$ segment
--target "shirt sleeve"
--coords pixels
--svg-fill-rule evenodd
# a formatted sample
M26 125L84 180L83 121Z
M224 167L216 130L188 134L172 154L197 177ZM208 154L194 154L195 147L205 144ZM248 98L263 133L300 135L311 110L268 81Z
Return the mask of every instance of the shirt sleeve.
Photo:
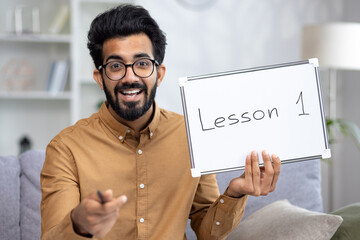
M205 175L201 177L192 207L191 214L190 212L191 225L199 240L224 239L236 228L244 214L245 206L248 196L246 195L240 198L234 198L224 195L220 195L217 185L216 179L216 175Z
M40 180L42 193L41 210L41 233L41 240L49 240L72 239L76 240L89 239L81 236L75 233L73 227L70 215L71 210L77 206L80 202L80 196L77 172L75 163L70 152L66 146L58 139L51 142L46 149L46 156L42 171L41 170Z
M46 232L42 234L41 239L42 240L63 240L67 239L78 240L89 240L89 238L85 237L79 235L74 232L72 223L70 215L70 211L61 222L57 225L50 229ZM92 240L96 240L98 238L93 237Z

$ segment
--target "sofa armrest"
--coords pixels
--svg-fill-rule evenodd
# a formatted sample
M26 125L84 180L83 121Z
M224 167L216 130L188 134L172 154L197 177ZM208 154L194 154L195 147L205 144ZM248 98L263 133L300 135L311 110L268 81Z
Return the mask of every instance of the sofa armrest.
M0 239L9 239L20 240L20 228L19 224L20 220L20 177L20 166L19 162L17 158L12 156L7 157L0 157Z
M19 158L21 169L22 174L20 179L21 185L20 214L21 228L21 239L24 240L40 239L41 231L41 217L40 206L41 198L40 177L40 173L42 169L45 158L45 150L31 150L22 154Z

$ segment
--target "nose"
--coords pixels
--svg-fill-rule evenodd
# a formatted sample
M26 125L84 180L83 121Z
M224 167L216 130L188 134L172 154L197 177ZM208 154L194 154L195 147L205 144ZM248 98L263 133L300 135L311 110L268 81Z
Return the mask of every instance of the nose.
M129 65L126 65L126 70L125 75L121 80L122 83L131 83L139 81L139 79L135 74L132 68L131 64L127 64Z

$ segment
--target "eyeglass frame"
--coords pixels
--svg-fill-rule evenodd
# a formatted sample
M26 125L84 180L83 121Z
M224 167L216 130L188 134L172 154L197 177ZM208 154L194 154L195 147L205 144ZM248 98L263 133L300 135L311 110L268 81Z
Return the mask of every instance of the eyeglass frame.
M131 68L133 72L137 77L144 78L150 77L153 73L156 66L157 67L160 65L157 60L148 58L141 58L136 60L131 64L126 64L118 60L116 61L110 61L104 64L99 66L98 69L100 72L103 68L106 76L112 81L119 81L123 79L126 76L128 67L132 67ZM115 80L111 78L107 75L106 68L107 65L114 62L119 62L125 66L125 72L123 76L119 79ZM151 72L148 76L144 77L138 75L134 70L134 64L139 61L145 59L151 61L152 63L153 68Z

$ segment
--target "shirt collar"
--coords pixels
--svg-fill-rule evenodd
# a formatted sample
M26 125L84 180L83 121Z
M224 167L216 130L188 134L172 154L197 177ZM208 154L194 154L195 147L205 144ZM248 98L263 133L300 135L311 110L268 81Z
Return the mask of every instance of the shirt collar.
M128 134L134 131L133 130L116 120L112 115L108 109L108 104L106 100L101 106L99 112L100 119L107 125L110 130L119 140L123 142L125 139L127 134ZM154 114L152 119L148 125L142 130L141 129L140 134L148 134L149 138L153 138L154 136L160 120L160 109L156 101L154 101Z

